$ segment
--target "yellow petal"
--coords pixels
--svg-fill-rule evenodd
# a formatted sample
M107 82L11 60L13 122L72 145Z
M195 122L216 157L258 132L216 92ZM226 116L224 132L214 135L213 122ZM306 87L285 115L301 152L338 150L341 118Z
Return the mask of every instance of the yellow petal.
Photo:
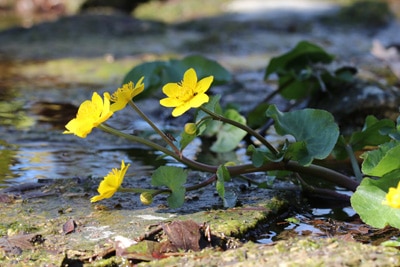
M190 100L189 105L191 107L199 107L203 104L208 102L209 100L209 99L208 95L204 94L198 94Z
M79 137L84 138L90 133L93 127L91 121L84 118L78 119L74 118L76 119L73 119L65 126L68 131L64 131L64 134L74 134Z
M397 188L391 187L386 195L386 199L382 202L382 204L387 205L393 208L400 208L400 183L399 181Z
M93 197L92 197L90 201L93 203L94 202L100 201L101 200L105 198L104 196L98 195Z
M181 105L183 102L175 98L165 98L160 100L160 105L164 106L165 107L175 107Z
M196 87L195 89L195 93L204 93L210 88L211 84L213 81L214 77L213 76L209 76L202 79L198 82Z
M92 114L96 116L96 117L100 117L101 113L102 115L103 107L103 100L98 93L94 92L92 98L93 107Z
M168 84L164 85L162 89L163 93L169 97L174 97L178 95L179 90L183 89L176 83L166 83Z
M179 106L178 106L173 110L172 115L172 116L176 117L180 116L184 113L191 108L188 102L187 102L183 104Z
M182 87L188 87L194 89L196 88L197 80L197 75L194 69L193 68L189 68L184 74L183 80L182 83Z

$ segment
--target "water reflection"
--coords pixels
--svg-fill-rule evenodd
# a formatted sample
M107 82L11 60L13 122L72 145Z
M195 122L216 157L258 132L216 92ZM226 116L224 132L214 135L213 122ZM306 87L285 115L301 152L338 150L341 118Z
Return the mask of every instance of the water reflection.
M76 144L41 142L34 142L30 143L26 143L15 146L10 145L7 147L3 146L0 152L0 186L5 187L14 184L26 182L37 182L38 179L59 179L75 177L85 177L89 176L102 177L106 175L111 169L119 166L122 159L127 162L131 162L134 168L131 168L134 173L130 174L128 172L127 176L140 175L146 174L153 169L157 156L154 152L140 148L126 147L118 147L102 149L101 147L97 149L93 149L88 146L81 146ZM158 164L165 164L162 160Z
M113 168L119 167L122 159L133 164L126 176L139 176L149 172L159 165L165 164L165 160L157 160L158 156L155 152L127 141L119 139L95 129L87 138L83 139L70 135L63 135L64 126L76 113L77 109L76 105L66 102L60 102L59 99L67 99L67 101L74 99L68 95L84 95L88 93L78 88L68 88L68 93L53 89L44 89L40 90L32 89L20 89L18 93L11 89L4 90L0 96L0 187L5 187L14 184L28 182L35 182L39 179L59 179L75 177L85 177L90 176L103 177ZM43 101L32 100L32 95L38 96L44 92L45 90L47 98ZM65 97L59 97L61 93Z

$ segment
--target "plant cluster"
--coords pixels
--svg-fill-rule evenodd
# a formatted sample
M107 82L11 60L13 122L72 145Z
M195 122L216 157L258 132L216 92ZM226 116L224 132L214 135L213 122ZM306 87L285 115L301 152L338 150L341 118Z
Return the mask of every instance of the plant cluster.
M265 71L265 80L273 73L278 76L278 89L267 98L263 100L245 117L232 107L225 108L220 105L221 95L208 95L210 85L226 83L231 79L230 73L216 62L200 56L190 56L181 60L159 61L150 62L134 67L126 76L122 87L112 94L104 93L103 97L94 92L92 99L82 103L75 118L67 124L65 133L84 138L96 127L108 133L145 145L162 153L183 164L186 168L171 166L161 166L152 173L151 182L155 189L121 187L125 173L131 164L122 163L120 169L113 169L100 184L98 189L99 195L92 197L92 203L112 196L117 191L139 193L141 202L146 205L152 203L154 197L160 194L168 194L168 205L172 208L183 206L185 193L215 183L216 189L221 199L226 201L227 195L225 183L236 178L244 179L258 187L267 188L267 182L257 182L249 178L246 174L258 172L267 173L281 171L296 173L296 178L306 187L301 175L317 179L322 179L353 192L351 203L364 222L376 227L384 227L388 225L400 228L400 164L398 156L400 152L400 116L397 122L387 119L380 120L371 115L366 117L364 127L348 136L341 134L333 115L327 111L309 108L281 111L275 105L268 103L273 95L279 94L295 103L301 103L320 93L333 92L339 88L355 82L355 68L345 66L334 70L330 65L335 58L316 45L308 42L300 42L294 49L271 60ZM177 117L195 108L193 120L183 126L179 135L173 136L162 131L144 114L136 104L137 99L151 95L161 88L166 97L160 100L160 105L167 108L173 108L172 116ZM237 164L229 162L217 166L205 164L184 156L183 151L196 137L215 136L215 141L209 150L220 153L234 150L247 139L247 152L252 162ZM115 113L128 105L140 115L164 141L164 146L140 136L128 134L105 123ZM315 161L324 159L330 156L339 159L349 158L354 173L346 174L315 164ZM189 170L199 170L210 174L209 178L198 184L185 187ZM279 135L292 137L276 147L266 140L266 131L272 126ZM361 156L361 169L355 152L366 150ZM333 196L344 197L336 192L331 192ZM328 192L326 188L316 189Z

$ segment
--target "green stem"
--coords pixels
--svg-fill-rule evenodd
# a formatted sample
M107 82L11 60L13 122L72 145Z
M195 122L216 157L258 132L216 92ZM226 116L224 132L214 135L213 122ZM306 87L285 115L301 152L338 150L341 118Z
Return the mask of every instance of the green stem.
M166 134L162 131L145 115L137 106L131 99L128 103L153 129L155 131L160 135L162 139L166 141L169 146L175 151L175 153L179 154L181 153L179 149L178 149L170 138L168 138Z
M188 159L180 154L177 154L170 150L158 144L141 137L124 133L109 126L103 123L98 126L98 128L106 132L126 139L138 143L140 143L154 149L164 153L165 154L188 166L189 167L194 169L212 173L217 171L217 167L215 166L209 165Z
M149 192L153 194L155 192L160 191L158 190L147 189L139 188L131 188L119 187L117 191L119 192L128 193L138 193Z
M272 152L276 155L279 153L276 148L271 145L265 138L256 131L249 127L243 124L233 120L224 117L209 110L204 107L201 106L200 109L211 116L216 120L222 121L237 127L245 131L256 138Z
M359 180L359 183L362 179L362 174L356 158L353 150L350 144L345 144L345 149L349 157L354 174L358 182Z
M312 164L308 166L303 166L293 161L289 161L287 162L269 162L260 167L257 168L250 164L228 167L228 170L232 176L241 174L257 172L264 171L281 170L285 170L299 173L320 178L342 187L343 187L354 192L360 183L356 181L345 175L330 169L317 165Z
M290 78L290 79L285 82L285 83L280 86L278 84L278 88L270 94L264 99L263 99L262 103L268 103L273 97L279 93L280 93L289 85L294 81L294 78Z
M210 177L210 178L203 182L199 184L192 186L186 187L186 191L191 191L199 189L208 185L212 183L217 180L217 175L215 174Z
M303 192L305 192L311 195L315 195L320 197L336 199L337 200L342 200L348 202L350 201L350 196L339 193L334 190L327 189L323 188L317 188L308 184L302 179L300 175L297 174L297 178L300 182L302 187Z
M311 164L310 166L305 167L293 161L289 161L287 162L269 162L260 167L256 168L251 164L246 164L227 167L232 176L237 175L255 172L278 170L287 170L321 178L348 189L354 192L359 184L359 183L351 179L347 176L333 170L320 166ZM149 147L160 151L193 169L212 173L216 173L218 167L216 166L204 164L196 161L191 160L183 156L178 155L172 151L160 145L138 136L136 136L124 133L117 130L104 124L97 126L102 130L111 134L125 138L131 141L143 144Z

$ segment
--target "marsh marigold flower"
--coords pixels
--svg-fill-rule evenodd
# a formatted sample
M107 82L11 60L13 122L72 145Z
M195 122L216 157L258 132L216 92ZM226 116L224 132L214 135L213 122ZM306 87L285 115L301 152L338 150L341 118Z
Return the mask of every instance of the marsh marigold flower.
M114 102L111 106L111 110L114 112L121 110L127 105L127 103L144 90L144 86L143 81L144 77L141 77L135 86L133 82L129 82L129 83L123 85L122 88L118 88L116 92L114 92L111 96L111 101Z
M183 80L179 83L169 83L165 85L162 89L163 93L167 95L167 98L161 99L160 104L165 107L175 107L172 113L173 116L176 117L181 115L191 108L196 108L209 101L209 97L205 93L209 88L213 80L213 76L209 76L197 81L197 75L194 69L190 67L184 74Z
M391 187L390 189L389 187L389 191L386 195L386 199L381 203L388 206L389 206L393 208L400 208L400 183L399 181L397 188Z
M110 96L108 93L104 93L104 101L96 92L93 93L92 100L87 100L82 103L79 108L77 113L76 118L73 119L65 126L67 130L62 133L67 134L74 134L82 138L84 138L91 132L93 128L99 125L110 117L111 117L113 113L110 109Z
M99 195L95 196L91 198L91 202L95 202L99 201L103 199L112 197L117 190L118 190L122 183L125 175L130 165L131 164L125 165L124 161L122 161L121 165L121 169L119 169L113 168L111 172L106 176L105 176L103 181L99 184L98 191Z

